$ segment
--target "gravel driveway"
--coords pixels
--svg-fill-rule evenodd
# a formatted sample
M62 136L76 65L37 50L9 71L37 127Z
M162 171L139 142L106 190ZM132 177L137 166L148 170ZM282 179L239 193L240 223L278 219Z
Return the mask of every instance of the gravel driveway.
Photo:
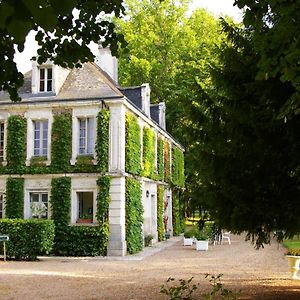
M235 291L241 290L240 299L300 299L300 281L293 281L289 279L287 263L284 257L284 250L276 242L258 251L248 242L244 242L244 236L232 236L232 244L210 246L209 251L205 252L196 251L194 247L182 247L182 237L177 237L146 249L142 254L120 258L42 258L37 262L0 262L0 299L75 299L120 300L167 299L159 293L160 287L170 276L179 279L187 279L193 276L193 282L199 284L198 293L202 293L209 290L209 283L204 277L205 273L215 274L223 273L222 280L225 287Z

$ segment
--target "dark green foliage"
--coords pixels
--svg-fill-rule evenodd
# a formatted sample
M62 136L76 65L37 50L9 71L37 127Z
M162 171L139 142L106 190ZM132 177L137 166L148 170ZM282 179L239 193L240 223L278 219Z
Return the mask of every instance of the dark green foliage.
M22 178L8 178L6 184L6 200L5 205L6 217L9 218L23 218L24 204L24 179Z
M173 145L172 148L172 183L176 186L180 187L184 187L185 180L184 173L184 155L183 153L177 146Z
M7 145L6 149L7 153L7 164L9 169L11 173L18 173L23 172L25 168L26 148L26 133L27 131L26 126L27 124L26 119L19 115L15 115L8 118L7 134Z
M179 190L173 189L172 192L172 209L173 229L173 233L175 236L181 234L183 231L184 233L184 209L181 199L181 193Z
M162 241L164 237L164 224L163 220L164 208L164 187L160 185L158 186L157 195L157 227L158 237L158 241Z
M282 230L288 235L293 235L300 231L300 208L299 204L300 160L300 119L298 115L285 120L280 118L281 108L295 91L293 87L289 82L282 83L280 78L276 77L261 80L257 79L259 56L253 40L252 31L242 30L223 21L224 31L228 34L229 42L222 47L221 57L224 65L215 68L213 81L219 94L199 92L198 107L191 107L190 113L193 123L193 137L199 141L198 145L193 154L197 160L199 189L200 194L198 199L202 201L210 211L210 215L217 221L219 226L238 233L248 231L248 237L255 241L257 246L270 242L270 236L274 230Z
M111 178L107 176L105 176L98 179L97 183L99 190L97 197L97 213L96 215L98 223L102 233L102 248L106 250L108 242L109 232L109 204L111 199L110 198L110 190Z
M51 201L50 199L51 204L52 218L54 221L56 228L65 227L69 225L70 220L71 198L71 178L67 177L61 177L59 178L53 178L51 184Z
M299 48L300 26L299 12L300 6L299 1L266 0L262 1L242 0L237 0L236 3L241 9L246 7L243 22L246 27L252 30L253 37L252 41L255 48L256 54L258 54L256 79L267 80L274 78L282 83L288 83L292 89L285 101L281 101L280 118L289 117L295 115L299 115L300 103L300 81L299 74L300 70L299 57Z
M38 56L38 63L44 63L49 59L57 65L70 68L82 66L80 64L89 61L93 61L93 54L87 45L92 41L98 43L100 39L104 47L109 45L113 54L116 55L120 46L124 47L126 43L122 34L116 32L115 27L108 16L113 14L118 18L124 9L121 0L91 1L82 1L78 0L64 1L50 1L18 0L17 2L13 1L0 1L1 21L0 26L1 30L0 57L0 66L1 71L0 80L0 90L4 90L8 91L12 100L15 101L20 101L17 91L23 83L23 74L17 70L16 64L13 60L16 49L22 52L24 48L25 39L27 35L31 30L35 30L36 34L35 38L39 45ZM74 9L80 12L75 23L73 13ZM16 2L19 8L16 10ZM70 38L65 39L66 35Z
M74 166L70 166L69 171L69 172L76 173L94 173L98 172L98 168L97 165L94 165L94 157L91 155L78 155L76 159L76 163Z
M109 124L110 114L109 110L103 109L99 112L99 113L97 117L97 137L95 150L97 155L97 160L98 166L100 173L105 173L108 171L109 149Z
M66 233L70 220L71 198L71 178L65 177L61 177L59 178L53 178L51 184L51 197L50 201L52 214L52 219L54 220L55 228L55 234L54 253L60 255L66 238Z
M54 171L58 171L67 172L70 167L70 161L72 154L72 118L71 113L64 112L54 116L52 128L51 145L51 169Z
M102 256L106 255L106 243L107 237L106 232L103 231L101 227L97 226L66 226L61 234L59 241L59 245L56 245L55 253L58 255L69 256Z
M141 184L138 180L131 178L126 178L126 234L127 250L129 254L137 253L143 249L143 237L142 232L143 216L142 195Z
M161 139L163 138L158 137L157 148L157 179L161 181L165 180L164 179L164 141Z
M155 135L152 129L145 127L143 129L143 173L142 171L143 176L147 177L152 178L154 177L155 167Z
M9 240L7 243L7 252L8 256L17 260L36 260L38 255L42 255L47 254L52 250L54 237L54 224L52 220L40 220L8 219L2 219L0 222L0 233L5 234L9 236Z
M126 115L126 137L125 156L126 164L125 166L126 172L136 175L140 175L141 173L141 129L137 121L136 117L128 113Z

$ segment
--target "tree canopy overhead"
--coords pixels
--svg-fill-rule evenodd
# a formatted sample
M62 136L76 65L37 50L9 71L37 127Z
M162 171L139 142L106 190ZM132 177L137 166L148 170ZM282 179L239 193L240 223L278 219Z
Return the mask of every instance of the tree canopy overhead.
M246 0L236 0L235 4L240 8L246 9L243 22L247 29L253 30L253 42L257 51L260 55L258 63L258 70L257 79L264 79L278 77L284 82L290 82L296 90L282 107L280 113L281 117L288 117L292 114L300 114L300 21L299 15L300 7L300 1L278 0L262 0L258 1Z
M40 47L38 51L38 62L42 63L50 59L56 64L65 67L74 67L79 65L84 62L93 60L93 55L87 45L92 41L97 43L100 39L105 47L109 45L113 54L116 55L120 44L125 45L123 35L116 33L114 24L109 19L106 15L114 13L115 16L120 16L124 10L121 0L108 0L104 1L86 0L2 0L0 3L0 64L1 68L0 83L0 89L9 92L10 96L13 101L20 100L17 93L18 88L23 84L23 75L19 72L13 59L16 45L19 51L23 51L24 47L25 39L30 30L36 30L36 39ZM74 15L74 9L78 10L78 17Z

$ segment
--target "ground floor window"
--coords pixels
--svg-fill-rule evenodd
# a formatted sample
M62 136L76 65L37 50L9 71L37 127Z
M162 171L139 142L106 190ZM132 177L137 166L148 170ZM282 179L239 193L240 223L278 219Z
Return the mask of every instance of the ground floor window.
M48 218L48 193L44 192L31 192L30 195L30 217L33 218L43 219L44 218Z
M78 209L78 213L77 218L79 222L92 223L93 221L93 192L77 192Z

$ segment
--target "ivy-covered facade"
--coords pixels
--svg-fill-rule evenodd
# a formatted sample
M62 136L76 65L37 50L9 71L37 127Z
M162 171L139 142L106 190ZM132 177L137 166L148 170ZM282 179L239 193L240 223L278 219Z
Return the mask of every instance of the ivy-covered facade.
M141 251L144 246L144 238L151 235L154 242L162 240L165 232L173 233L174 218L172 199L172 188L179 190L184 187L184 167L183 148L165 131L164 124L160 124L158 106L150 105L150 87L146 84L139 87L121 89L96 63L85 63L81 69L67 70L49 63L40 66L34 61L31 73L26 74L24 87L19 91L23 101L13 105L5 94L0 94L0 218L53 219L55 230L54 246L53 253L59 255L124 255Z

